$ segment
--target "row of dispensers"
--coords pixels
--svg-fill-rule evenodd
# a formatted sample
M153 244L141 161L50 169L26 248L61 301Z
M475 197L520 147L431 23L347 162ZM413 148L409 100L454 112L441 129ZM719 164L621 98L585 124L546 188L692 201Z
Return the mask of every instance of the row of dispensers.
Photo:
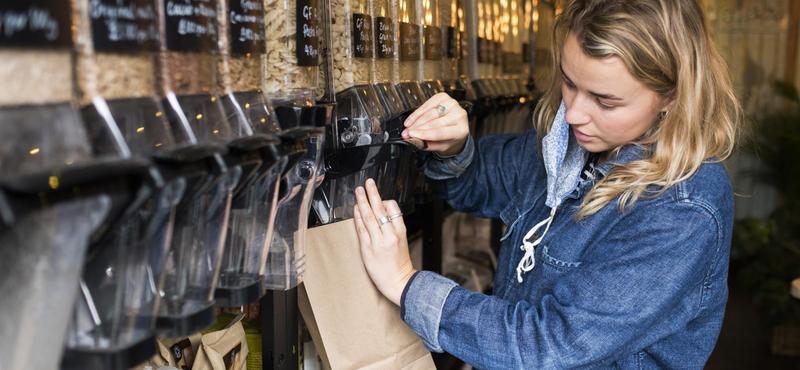
M215 322L214 306L233 307L254 303L268 291L294 288L303 280L306 228L352 218L353 190L368 178L375 178L383 199L395 199L407 215L424 190L418 181L414 153L425 145L402 140L403 121L428 98L443 91L458 101L469 113L472 135L509 131L508 122L524 122L533 101L531 89L522 81L511 79L486 79L471 81L463 75L451 81L431 80L355 86L337 93L333 102L271 101L260 91L201 94L115 100L96 99L80 108L68 103L3 107L0 112L0 297L0 357L10 368L106 370L127 369L155 354L155 336L179 337L198 332Z

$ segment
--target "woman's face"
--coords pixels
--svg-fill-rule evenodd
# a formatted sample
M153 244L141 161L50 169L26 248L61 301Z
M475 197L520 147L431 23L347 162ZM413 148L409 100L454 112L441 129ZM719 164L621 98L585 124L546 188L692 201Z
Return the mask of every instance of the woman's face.
M634 78L630 73L621 59L617 57L598 59L589 57L582 51L574 34L570 33L564 46L561 67L563 73L562 92L564 103L567 109L566 117L580 145L590 152L599 153L611 150L639 138L651 127L660 112L668 109L668 103L656 93Z

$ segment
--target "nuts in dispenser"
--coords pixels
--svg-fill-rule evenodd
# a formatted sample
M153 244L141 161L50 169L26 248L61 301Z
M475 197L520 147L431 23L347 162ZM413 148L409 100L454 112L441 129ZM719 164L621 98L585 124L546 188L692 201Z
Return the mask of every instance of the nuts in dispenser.
M218 82L219 90L228 93L233 92L260 91L263 78L263 54L265 50L265 39L263 31L263 3L259 0L232 1L226 0L218 0L217 7L217 16L219 28L219 49L221 56L217 59Z
M332 23L331 28L331 41L333 60L333 79L337 93L356 85L369 84L370 59L373 55L372 42L372 22L368 0L331 0Z
M317 71L313 69L318 67L319 45L317 38L318 32L318 9L316 0L298 0L305 2L302 14L297 14L297 0L265 0L265 24L267 53L264 73L265 85L267 93L276 93L283 89L299 89L316 87ZM297 22L301 18L303 23L303 34L297 35ZM297 38L307 40L298 52ZM304 55L302 59L297 55Z

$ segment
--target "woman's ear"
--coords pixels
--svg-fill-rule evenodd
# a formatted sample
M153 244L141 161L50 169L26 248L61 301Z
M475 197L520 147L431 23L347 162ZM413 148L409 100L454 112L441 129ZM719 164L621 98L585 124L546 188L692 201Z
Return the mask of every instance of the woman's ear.
M676 102L676 99L671 97L663 104L661 110L660 108L660 113L664 114L672 110Z

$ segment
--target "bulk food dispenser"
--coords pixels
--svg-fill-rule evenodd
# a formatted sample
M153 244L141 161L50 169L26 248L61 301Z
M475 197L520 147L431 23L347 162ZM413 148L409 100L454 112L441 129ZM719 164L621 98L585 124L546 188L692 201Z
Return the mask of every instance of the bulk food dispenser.
M486 126L490 124L499 108L499 94L489 80L493 71L494 47L493 36L491 0L465 0L465 18L467 37L467 47L469 51L466 55L467 76L471 83L477 99L476 109L477 113L477 121L472 132L476 138L482 136Z
M354 188L363 185L367 178L374 178L384 199L396 199L403 204L409 214L413 209L413 198L409 189L414 189L405 183L414 175L411 145L403 141L400 135L406 115L402 114L402 106L388 111L375 92L381 85L372 86L374 68L371 17L372 11L368 0L334 0L325 21L326 28L331 30L330 46L332 63L326 64L330 68L325 85L336 90L337 122L327 128L324 165L325 179L315 193L313 207L321 225L352 218L355 202ZM382 68L383 79L388 77L389 68ZM388 28L385 19L380 19L380 28ZM397 95L389 95L384 92L384 97L393 98ZM386 91L395 90L389 86ZM381 67L391 65L382 63Z
M420 71L419 72L422 79L420 85L427 99L440 92L445 92L441 82L442 74L442 59L445 52L444 47L439 18L439 0L419 0L417 4L422 23L422 42L424 54L419 64Z
M282 175L275 226L264 271L267 289L286 290L296 287L303 280L305 264L305 237L313 192L322 177L318 176L321 169L322 151L325 129L335 117L335 103L315 103L317 95L321 44L320 40L322 11L325 2L320 0L265 0L266 60L264 67L265 91L269 96L280 125L279 136L284 143L285 148L294 150Z
M173 162L154 159L149 169L150 181L139 193L139 207L126 212L102 238L94 241L90 247L81 282L81 288L67 337L62 369L124 369L146 359L154 353L154 338L153 325L162 287L164 262L171 245L171 234L178 204L186 189L186 179L181 174L191 174L191 170ZM73 30L76 36L76 75L78 96L95 156L124 158L151 158L162 156L175 148L175 141L155 92L155 48L158 37L154 2L130 1L124 3L81 0L71 2L74 18ZM179 136L186 137L186 133L179 130Z
M252 137L252 128L238 116L229 121L220 97L217 70L218 31L216 1L190 0L179 3L163 0L157 0L159 43L157 78L158 91L163 100L170 127L187 127L192 134L184 145L207 145L223 148L211 157L208 184L194 197L184 197L178 207L172 246L166 265L165 279L156 327L160 334L170 337L180 337L202 330L214 322L213 301L229 224L231 200L246 189L263 165L261 149L273 143Z
M94 151L76 104L72 52L75 39L71 29L73 19L69 1L31 2L13 1L0 5L4 20L14 19L20 22L13 25L5 22L0 29L0 78L3 82L0 94L0 216L2 222L0 228L0 291L4 298L0 304L0 352L10 368L57 369L59 364L70 317L80 284L80 278L89 245L102 238L127 213L139 208L149 178L145 161L100 156Z
M236 126L252 129L248 134L235 142L239 148L251 151L257 150L261 163L255 174L233 198L219 276L215 293L215 304L222 307L243 306L258 301L266 292L266 285L263 277L269 245L267 241L271 240L277 207L278 183L287 159L280 140L275 134L278 127L271 107L262 89L266 45L264 29L263 1L217 0L217 19L219 26L219 56L217 64L219 90L223 93L222 104L229 121L240 123Z
M462 88L458 87L459 71L459 61L461 45L460 46L459 19L457 5L457 0L439 0L439 21L442 26L441 28L443 44L442 67L442 84L445 91L455 99L461 101L466 99L466 91Z
M411 112L405 108L393 81L394 76L399 76L398 66L395 62L395 44L397 36L396 18L390 16L397 12L391 8L397 5L390 5L390 0L372 0L371 5L374 18L374 50L370 68L372 81L376 94L388 116L388 121L399 121L399 124L386 124L393 127L401 127L403 122Z
M422 35L420 13L417 7L416 0L402 0L394 1L390 0L389 4L391 17L396 25L394 52L395 69L393 79L399 95L406 109L415 109L424 103L426 98L420 87L421 77L419 67L421 56L421 49Z

